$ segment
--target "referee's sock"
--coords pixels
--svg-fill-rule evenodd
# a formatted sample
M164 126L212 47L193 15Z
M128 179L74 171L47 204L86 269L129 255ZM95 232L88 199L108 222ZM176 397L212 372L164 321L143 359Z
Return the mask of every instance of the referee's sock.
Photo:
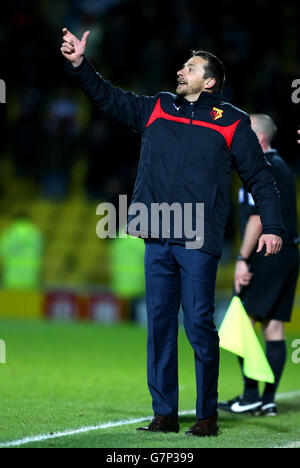
M243 370L243 362L244 360L240 357L238 357L238 358L241 368L243 376L244 384L244 392L243 396L244 398L247 402L252 403L256 402L260 400L259 391L259 382L255 380L249 378L244 375Z
M275 384L266 383L265 389L263 395L263 405L273 403L275 399L275 394L279 384L284 368L286 360L287 354L286 343L285 339L280 341L266 341L266 355L270 365L275 377Z

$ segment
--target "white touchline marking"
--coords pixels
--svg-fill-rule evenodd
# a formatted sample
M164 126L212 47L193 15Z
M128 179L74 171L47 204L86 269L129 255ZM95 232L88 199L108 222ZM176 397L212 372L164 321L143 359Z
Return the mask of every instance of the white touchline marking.
M46 434L38 436L30 436L23 439L13 441L4 443L0 443L0 448L6 448L28 444L28 443L39 442L49 440L66 436L70 436L78 434L82 434L88 432L104 429L139 423L146 421L152 420L153 416L154 415L137 419L122 420L114 422L109 422L94 426L90 426L82 427L78 429L68 430L60 432L56 432L52 434ZM179 413L180 416L194 414L196 410L191 410L185 411Z
M277 395L276 400L278 400L278 401L286 399L295 397L300 396L300 390L295 390L297 391L294 391L283 393Z
M274 448L278 449L295 448L300 448L300 441L295 441L297 442L291 442L285 446L281 446L275 447Z
M99 424L100 425L82 427L78 429L72 429L60 432L56 432L52 434L47 434L35 436L29 436L22 439L12 441L8 442L0 443L0 448L6 448L29 444L30 443L39 442L53 439L67 436L71 436L99 430L128 425L139 423L153 419L153 414L152 416L134 419L122 420L114 422L110 422ZM300 390L285 393L279 394L278 393L277 400L283 400L288 398L292 398L300 396ZM195 410L189 410L185 411L179 412L179 416L190 415L195 414ZM299 442L295 442L296 444Z

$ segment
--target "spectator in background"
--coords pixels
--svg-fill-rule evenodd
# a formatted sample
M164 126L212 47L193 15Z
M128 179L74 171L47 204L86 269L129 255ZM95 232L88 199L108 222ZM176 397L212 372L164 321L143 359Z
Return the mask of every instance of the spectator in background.
M161 37L152 37L149 41L143 50L141 50L141 55L140 60L145 76L143 76L143 87L147 94L155 94L156 90L158 89L160 84L166 82L166 67L160 64L168 62L168 50L166 47L164 42Z
M57 97L52 100L46 109L46 115L44 123L44 135L43 139L44 143L43 154L43 158L41 158L41 168L42 190L43 195L47 197L56 199L61 198L67 195L71 165L74 159L75 144L77 140L78 129L77 122L77 115L78 107L68 89L61 89Z
M21 104L20 113L12 133L13 139L13 154L17 175L20 177L31 177L35 178L37 175L37 170L41 149L42 142L40 113L41 105L41 94L39 90L33 87L29 87L25 89L21 98Z
M127 235L125 238L119 237L110 241L111 288L115 295L119 298L128 302L128 311L130 319L134 319L137 305L140 300L145 297L144 259L145 247L143 240ZM122 227L121 232L124 232L124 227Z
M250 52L250 46L251 42L249 38L249 33L247 29L243 26L239 20L230 14L221 17L221 29L220 33L222 42L224 46L227 51L226 56L227 60L230 64L231 67L237 67L246 62ZM231 73L234 75L234 72Z
M22 290L37 289L41 283L41 275L43 252L43 238L41 233L25 213L18 213L11 225L6 228L1 235L0 240L0 255L2 270L2 288L9 289Z
M132 31L130 23L127 18L126 14L122 14L122 11L118 11L110 18L109 27L105 35L103 42L103 59L110 64L110 79L120 81L128 80L128 75L132 78L136 77L136 67L133 67L133 58L138 59L130 46L130 39L132 35Z
M80 11L78 12L89 14L93 16L94 17L99 17L103 16L114 6L120 3L120 0L83 0L85 1L79 0L73 0L72 4L73 3L75 7Z
M91 46L91 55L96 62L99 57L99 52L102 47L102 43L104 32L104 26L102 21L97 20L97 18L88 12L83 11L76 17L71 20L71 23L74 24L74 29L79 35L83 33L87 28L91 28L95 31L95 35L93 38Z
M99 201L102 199L112 203L117 207L119 199L119 194L126 194L130 197L133 188L136 172L136 163L138 160L139 139L137 135L128 133L126 129L112 122L108 122L101 113L96 111L91 113L91 118L85 134L84 143L87 153L87 162L86 193L90 199Z
M93 114L91 114L91 119L88 125L87 130L85 133L84 143L87 151L87 166L86 189L89 198L96 199L102 197L106 198L104 185L107 180L108 173L110 172L113 159L109 157L109 153L110 149L109 146L108 127L106 121L100 117L93 118Z

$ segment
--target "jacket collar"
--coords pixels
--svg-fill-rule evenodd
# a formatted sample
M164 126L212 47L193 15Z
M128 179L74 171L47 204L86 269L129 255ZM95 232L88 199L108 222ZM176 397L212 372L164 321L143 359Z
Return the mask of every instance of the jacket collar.
M277 150L273 148L271 148L271 149L265 152L264 154L265 156L270 157L277 154Z
M223 94L221 93L210 94L209 92L203 91L200 95L197 101L194 102L194 106L203 105L213 105L223 100ZM190 106L191 102L187 100L183 97L181 96L177 96L176 101L179 104L183 106Z

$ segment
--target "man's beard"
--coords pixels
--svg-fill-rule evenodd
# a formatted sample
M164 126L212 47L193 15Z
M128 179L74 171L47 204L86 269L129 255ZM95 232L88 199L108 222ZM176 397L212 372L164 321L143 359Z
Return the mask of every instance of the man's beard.
M179 84L176 89L176 95L179 96L185 97L189 95L195 95L202 92L202 86L195 87L191 87L188 85L180 86Z
M183 96L183 97L185 96L187 91L187 87L184 88L186 89L180 89L182 88L181 86L177 86L176 91L176 95L179 96Z

